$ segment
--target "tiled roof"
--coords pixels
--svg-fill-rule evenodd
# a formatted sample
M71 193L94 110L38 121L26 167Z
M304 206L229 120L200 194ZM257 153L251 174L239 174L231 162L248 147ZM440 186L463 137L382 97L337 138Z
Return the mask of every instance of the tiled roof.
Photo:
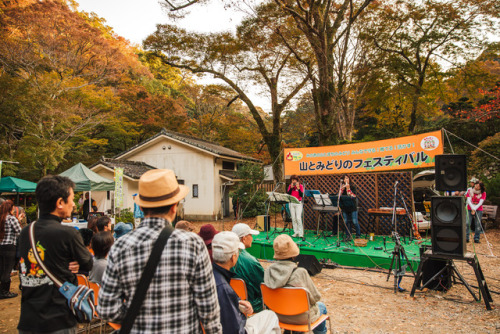
M102 157L98 162L91 166L91 168L100 164L112 169L115 167L124 168L124 175L134 179L138 179L146 172L152 169L156 169L156 168L143 162L123 160L119 159L106 158Z
M261 161L236 151L232 150L211 142L190 136L167 130L163 128L159 133L144 141L134 146L128 150L121 153L113 158L118 158L135 149L163 135L171 138L185 143L199 148L206 151L219 155L234 158L246 160L260 163Z

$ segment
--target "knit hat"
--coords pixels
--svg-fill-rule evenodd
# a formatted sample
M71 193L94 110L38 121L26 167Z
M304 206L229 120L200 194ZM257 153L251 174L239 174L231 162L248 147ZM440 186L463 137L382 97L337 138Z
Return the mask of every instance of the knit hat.
M213 239L215 235L219 233L212 224L206 224L202 226L201 225L200 231L198 234L204 241L206 245L207 245L211 244Z
M247 224L243 223L238 223L233 226L232 231L233 232L240 238L241 238L250 234L253 235L258 235L259 233L259 231L251 229Z
M274 251L274 258L277 260L288 259L299 255L300 251L296 243L292 239L288 234L282 234L275 238L273 245Z

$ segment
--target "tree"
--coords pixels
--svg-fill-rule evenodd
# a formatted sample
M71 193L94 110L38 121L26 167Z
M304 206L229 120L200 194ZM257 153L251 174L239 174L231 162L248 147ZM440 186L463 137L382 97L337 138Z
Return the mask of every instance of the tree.
M494 2L489 0L478 1L474 0L449 1L433 0L419 1L415 0L405 1L395 1L389 0L377 8L376 14L377 20L366 34L367 39L373 41L374 45L386 54L386 68L408 87L411 101L408 130L413 133L416 129L421 97L425 94L425 84L430 71L439 72L439 68L436 59L445 59L453 64L461 57L465 57L469 49L477 49L483 34L481 30L489 22L488 15L498 15L498 9L495 10Z
M246 104L257 126L273 162L273 172L277 181L282 177L282 159L278 159L281 153L281 116L285 108L301 89L307 84L308 74L304 74L298 69L291 52L283 45L281 37L276 32L276 27L281 23L280 15L268 15L272 10L267 4L257 8L258 15L254 18L249 18L240 25L235 36L229 33L205 34L194 34L170 25L159 25L156 32L145 40L144 45L147 49L155 51L157 56L169 65L188 70L197 74L210 74L222 81L234 91L236 96ZM269 126L267 122L267 115L261 112L248 95L249 85L256 87L264 87L271 100L271 117ZM258 13L266 13L262 17Z

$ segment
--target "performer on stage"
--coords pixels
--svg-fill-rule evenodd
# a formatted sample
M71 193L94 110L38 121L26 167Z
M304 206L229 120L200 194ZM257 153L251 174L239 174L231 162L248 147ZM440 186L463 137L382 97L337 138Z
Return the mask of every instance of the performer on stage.
M354 209L342 209L342 213L344 220L346 224L348 235L349 239L351 235L352 224L354 225L356 232L356 236L358 239L361 235L360 228L358 221L358 213L357 208L358 204L358 200L356 196L356 187L354 183L350 182L348 175L344 175L341 179L342 185L340 189L340 196L350 196L355 203Z
M300 203L298 204L293 203L289 203L289 205L294 233L291 237L298 237L303 238L304 236L302 218L302 210L303 212L302 200L304 189L303 185L299 183L299 179L297 175L291 175L291 183L288 188L287 192L288 194L297 198Z

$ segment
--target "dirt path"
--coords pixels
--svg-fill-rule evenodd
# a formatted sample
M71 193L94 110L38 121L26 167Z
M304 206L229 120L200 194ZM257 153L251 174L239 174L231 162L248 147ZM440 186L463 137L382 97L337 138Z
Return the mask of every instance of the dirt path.
M393 278L386 282L387 272L376 272L369 270L357 270L345 268L323 269L321 273L313 277L332 318L332 325L335 333L500 333L500 310L494 307L493 311L487 311L483 301L475 302L464 286L456 284L446 293L434 291L417 292L413 299L408 295L414 281L412 277L405 277L400 285L408 291L395 294L393 290ZM489 257L490 251L483 236L481 244L468 244L470 252L475 250L494 300L493 306L499 303L500 297L500 230L488 230L486 236L491 244L491 252L498 257ZM7 300L0 300L0 333L15 333L20 310L20 297ZM465 261L456 261L457 268L470 285L478 286L472 269ZM234 222L225 221L224 230L230 230ZM222 230L222 221L213 223L218 230ZM16 275L13 279L13 286L17 287L18 279ZM194 224L197 231L204 222ZM271 262L262 261L263 266L267 267ZM253 220L245 220L250 224L253 228Z

